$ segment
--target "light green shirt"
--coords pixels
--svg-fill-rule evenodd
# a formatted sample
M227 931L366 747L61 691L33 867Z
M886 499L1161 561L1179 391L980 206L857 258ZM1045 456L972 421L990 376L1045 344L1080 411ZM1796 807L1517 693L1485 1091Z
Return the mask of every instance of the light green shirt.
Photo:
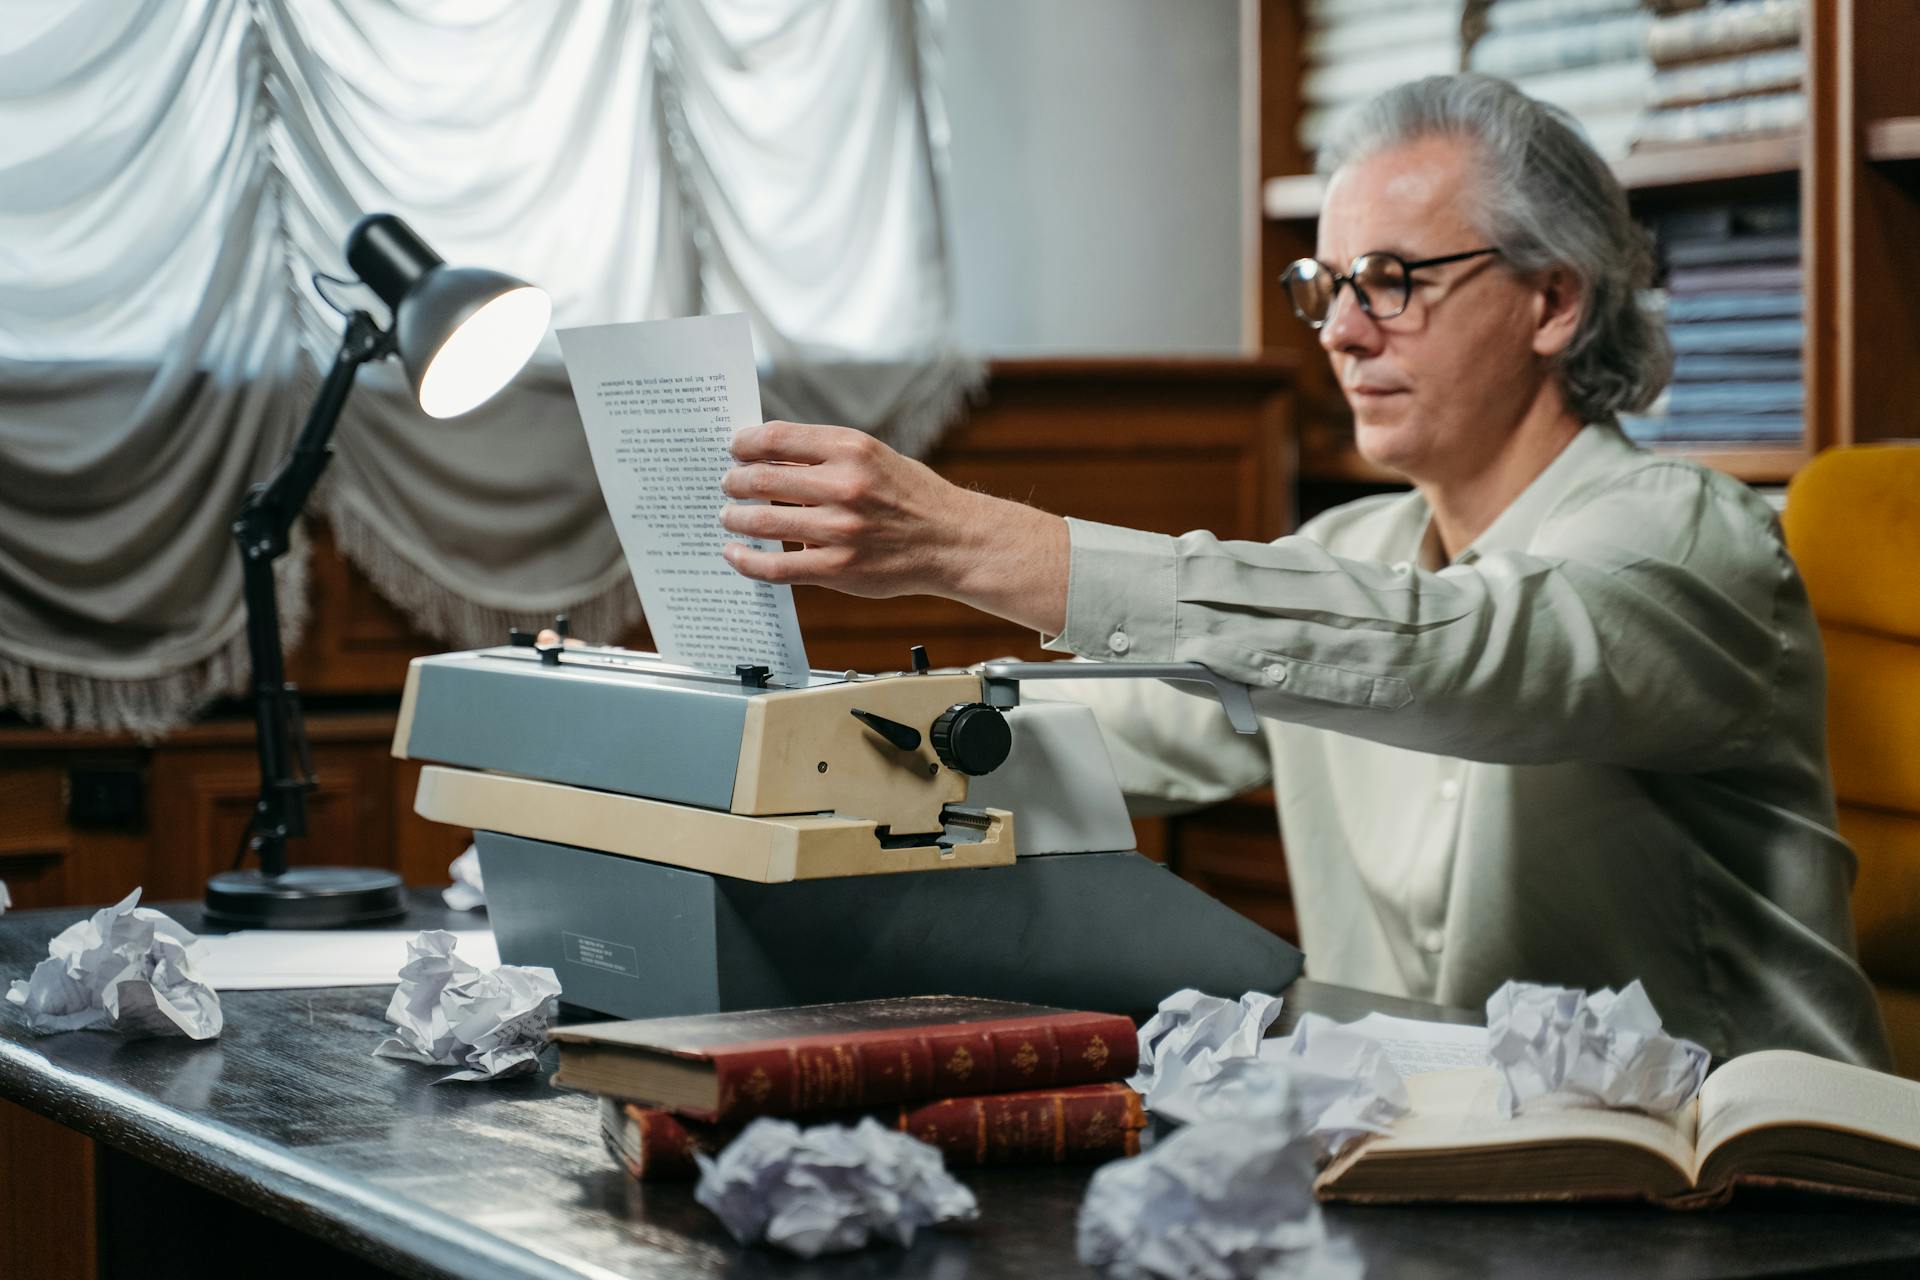
M1740 483L1699 466L1642 453L1611 427L1588 426L1452 564L1442 563L1423 499L1402 493L1346 504L1273 543L1223 542L1202 531L1175 538L1074 520L1067 627L1049 646L1101 660L1198 661L1251 686L1263 732L1236 736L1215 703L1154 681L1029 684L1038 696L1068 696L1095 706L1124 788L1140 811L1204 804L1273 781L1309 973L1335 983L1475 1008L1507 978L1598 988L1641 978L1669 1028L1725 1055L1786 1046L1884 1068L1890 1055L1871 989L1855 960L1849 903L1855 859L1837 833L1825 750L1823 653L1807 597L1769 506Z

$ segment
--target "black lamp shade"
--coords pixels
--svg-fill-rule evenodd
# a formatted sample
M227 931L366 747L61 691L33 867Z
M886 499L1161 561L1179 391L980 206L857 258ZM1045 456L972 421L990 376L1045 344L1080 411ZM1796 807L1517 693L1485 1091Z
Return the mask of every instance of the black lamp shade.
M507 274L482 268L450 267L399 218L388 213L363 217L347 238L346 253L348 264L392 309L395 345L420 406L432 417L445 418L465 413L492 397L516 375L537 348L551 317L551 305L545 293Z

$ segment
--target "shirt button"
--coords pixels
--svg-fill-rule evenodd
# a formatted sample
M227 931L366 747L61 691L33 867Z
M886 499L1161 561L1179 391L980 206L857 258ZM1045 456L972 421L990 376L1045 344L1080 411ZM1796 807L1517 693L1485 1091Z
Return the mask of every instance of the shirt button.
M1456 800L1460 792L1460 785L1457 780L1450 778L1444 780L1439 784L1438 792L1442 800L1451 801Z
M1108 638L1108 644L1110 651L1116 654L1124 654L1129 651L1131 644L1130 638L1123 630L1117 629Z
M1430 953L1440 953L1444 947L1444 932L1439 929L1432 929L1424 932L1419 939L1419 943L1422 949Z
M1270 663L1263 668L1263 675L1271 683L1277 685L1284 683L1288 675L1288 670L1284 663Z
M1392 564L1391 569L1394 574L1400 576L1405 576L1411 573L1411 563L1403 560Z

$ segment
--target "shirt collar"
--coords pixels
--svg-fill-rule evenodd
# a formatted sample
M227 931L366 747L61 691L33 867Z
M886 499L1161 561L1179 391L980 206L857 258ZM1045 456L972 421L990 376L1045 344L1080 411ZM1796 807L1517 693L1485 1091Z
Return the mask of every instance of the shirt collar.
M1636 451L1634 445L1615 427L1599 424L1586 425L1472 543L1453 559L1452 564L1471 564L1483 556L1502 551L1523 551L1530 546L1543 518L1574 485ZM1429 511L1422 523L1416 546L1416 560L1424 569L1436 569L1446 564Z

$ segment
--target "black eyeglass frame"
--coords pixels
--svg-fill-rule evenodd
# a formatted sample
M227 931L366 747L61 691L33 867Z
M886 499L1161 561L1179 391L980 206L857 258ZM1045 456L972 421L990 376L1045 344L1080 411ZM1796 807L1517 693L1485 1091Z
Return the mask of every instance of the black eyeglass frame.
M1339 273L1326 263L1311 257L1296 259L1281 274L1280 283L1286 288L1290 305L1302 322L1317 331L1330 319L1342 285L1351 286L1363 311L1375 320L1389 320L1401 315L1409 305L1414 271L1503 252L1497 245L1413 261L1408 261L1389 251L1371 251L1354 258L1347 275ZM1362 266L1369 259L1388 259L1401 267L1400 305L1388 311L1378 311L1358 279ZM1332 277L1326 315L1317 320L1310 317L1300 305L1292 286L1297 271L1304 263L1312 263Z

